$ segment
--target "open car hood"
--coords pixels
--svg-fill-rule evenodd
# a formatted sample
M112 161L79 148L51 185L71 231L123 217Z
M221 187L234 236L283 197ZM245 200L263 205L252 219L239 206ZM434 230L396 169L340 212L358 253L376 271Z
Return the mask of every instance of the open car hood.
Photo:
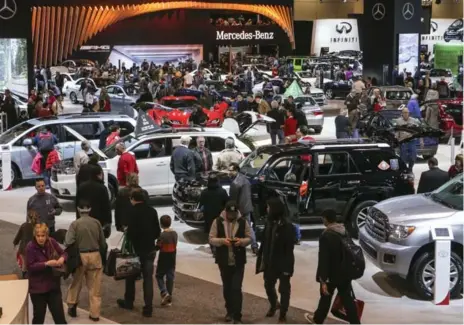
M78 139L80 141L88 141L90 144L92 151L99 155L101 158L108 159L108 157L98 148L92 145L91 141L89 141L80 134L73 129L65 125L63 125L63 128L68 132Z
M391 145L396 146L409 142L415 139L428 137L433 138L439 138L443 136L444 132L438 129L427 127L409 125L407 126L397 126L386 128L378 128L374 130L371 134L372 138L383 140L387 142ZM396 137L396 132L406 132L411 135L399 141Z

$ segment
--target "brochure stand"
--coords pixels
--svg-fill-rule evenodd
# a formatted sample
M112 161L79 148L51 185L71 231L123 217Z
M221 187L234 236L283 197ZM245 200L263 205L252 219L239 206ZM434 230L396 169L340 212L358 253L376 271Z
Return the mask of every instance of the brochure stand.
M2 178L2 189L3 191L7 191L12 189L11 164L11 153L10 148L7 144L7 146L2 146L2 151L1 156L2 162L1 166Z
M447 226L432 226L431 229L432 238L435 242L435 272L434 295L434 305L449 305L450 299L450 266L451 246L451 242L454 238L451 227Z

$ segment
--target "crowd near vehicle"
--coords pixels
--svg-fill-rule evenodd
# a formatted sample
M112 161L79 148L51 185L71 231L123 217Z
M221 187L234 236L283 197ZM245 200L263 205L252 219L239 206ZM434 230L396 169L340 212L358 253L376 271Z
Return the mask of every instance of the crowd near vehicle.
M425 72L429 72L430 79L432 83L433 84L435 84L440 81L443 77L447 83L451 85L452 85L453 81L453 77L452 73L450 69L431 69L429 70L421 70L421 75L423 79L427 73Z
M401 111L397 109L396 110L390 109L391 110L385 109L378 112L371 112L365 115L360 122L360 134L371 139L376 140L380 139L387 142L395 148L399 154L399 147L402 143L414 140L419 139L416 143L417 149L417 155L421 156L426 160L434 156L438 150L439 140L444 134L441 130L430 127L429 125L422 120L417 119L417 125L398 126L397 120L401 118ZM397 140L396 133L400 131L410 133L410 137L400 141Z
M84 100L82 92L80 89L83 82L88 82L97 92L99 89L94 80L90 78L78 78L77 80L67 81L64 83L63 90L63 94L70 99L73 104L76 104L84 102Z
M434 242L430 233L432 226L450 226L454 236L451 246L450 277L450 298L456 298L461 297L463 285L463 229L464 223L463 200L463 175L461 174L431 193L404 196L383 201L375 205L367 211L367 216L364 227L360 230L360 244L369 259L383 271L391 274L395 274L407 280L417 294L424 299L432 299L435 281L435 271Z
M180 145L180 138L186 134L192 138L190 149L196 147L196 139L201 136L206 139L206 147L210 150L215 162L220 152L225 149L225 141L229 136L235 139L236 149L245 156L251 152L250 148L231 132L221 128L180 128L176 129L170 128L161 128L150 134L139 136L133 133L125 136L102 151L92 144L92 149L99 158L101 167L109 170L108 179L108 187L113 201L118 190L117 169L119 158L114 147L119 143L124 143L127 150L135 156L139 171L139 185L146 190L150 196L156 196L171 195L176 180L170 169L170 161L173 150ZM59 198L73 200L76 193L75 172L72 159L65 159L53 167L51 182L52 193ZM80 141L84 141L86 137L72 129L65 126L64 128Z
M135 124L135 120L125 115L93 114L65 114L58 117L38 118L28 120L13 127L0 135L0 141L2 148L6 146L10 147L12 166L11 177L13 183L21 179L33 179L38 177L31 169L33 159L37 153L37 149L33 144L33 137L38 134L41 128L45 127L51 131L58 139L59 144L55 147L58 151L62 159L68 159L73 157L75 153L81 150L81 141L72 135L70 132L66 131L65 126L77 131L98 148L99 137L101 133L109 124L111 120L119 124L121 128L121 134L124 135L134 131ZM0 152L4 149L0 148Z
M52 73L53 76L54 74L55 76L56 72L64 73L73 73L77 72L78 69L82 67L84 70L91 71L95 68L95 62L94 62L90 60L82 59L80 60L67 60L62 62L61 65L52 67L50 69Z
M421 103L421 109L422 117L425 118L426 116L426 110L430 107L436 106L438 110L439 114L439 126L441 130L445 133L443 140L448 141L451 135L456 138L460 138L463 131L463 98L454 98L452 99L437 99L428 101Z
M303 230L322 229L321 213L329 207L336 210L339 221L346 224L351 233L357 237L359 227L364 226L368 209L377 203L387 198L414 193L414 178L408 171L402 160L397 157L393 148L388 143L372 143L354 140L336 141L321 141L315 142L261 146L254 151L240 164L241 172L246 176L252 185L252 199L254 207L254 217L258 233L262 232L266 217L266 200L271 196L279 196L285 201L291 216L298 216ZM173 193L174 213L187 224L197 228L203 227L204 221L198 206L199 194L206 185L206 177L201 177L194 181L188 181L176 186ZM226 189L230 183L227 174L218 173ZM300 188L304 181L307 185L307 193L301 195Z
M117 84L113 85L105 86L110 99L112 111L123 111L125 107L136 103L140 96L140 92L138 88L133 84ZM100 96L101 90L100 88L95 94L96 97Z

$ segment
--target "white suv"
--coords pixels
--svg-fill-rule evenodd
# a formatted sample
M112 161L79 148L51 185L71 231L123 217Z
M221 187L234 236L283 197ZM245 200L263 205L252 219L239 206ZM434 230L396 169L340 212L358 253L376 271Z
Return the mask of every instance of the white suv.
M236 148L245 156L251 152L250 148L237 138L233 133L222 128L211 128L201 129L190 128L186 129L161 129L151 134L138 137L133 134L127 135L117 142L101 151L96 148L92 148L94 152L100 156L100 165L109 170L108 185L113 200L118 190L117 173L117 168L119 157L114 149L117 143L124 142L128 151L135 155L139 171L139 178L140 186L149 192L149 196L171 195L175 182L174 176L170 170L170 163L172 152L180 143L181 136L188 135L192 138L191 147L196 146L196 139L200 136L206 138L206 146L211 152L215 163L220 152L225 149L225 139L231 137L235 139ZM51 187L54 194L58 197L64 199L74 199L76 192L76 174L71 160L60 162L52 170ZM85 139L73 130L67 130L83 141Z

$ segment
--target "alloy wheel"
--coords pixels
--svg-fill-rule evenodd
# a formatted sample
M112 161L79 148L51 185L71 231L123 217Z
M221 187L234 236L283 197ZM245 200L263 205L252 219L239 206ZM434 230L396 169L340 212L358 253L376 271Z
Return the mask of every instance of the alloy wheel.
M332 99L333 97L333 93L331 89L327 89L329 90L326 90L326 96L328 99Z
M361 209L358 214L356 220L358 229L362 228L365 224L368 213L370 207L366 207L362 209Z
M436 261L432 260L427 263L423 269L422 274L422 282L424 286L429 292L433 292L433 290L435 279L435 262ZM450 291L452 291L456 285L459 279L458 268L455 261L451 260L450 263Z
M75 104L76 102L77 104L77 96L73 91L70 95L70 98L71 102Z

